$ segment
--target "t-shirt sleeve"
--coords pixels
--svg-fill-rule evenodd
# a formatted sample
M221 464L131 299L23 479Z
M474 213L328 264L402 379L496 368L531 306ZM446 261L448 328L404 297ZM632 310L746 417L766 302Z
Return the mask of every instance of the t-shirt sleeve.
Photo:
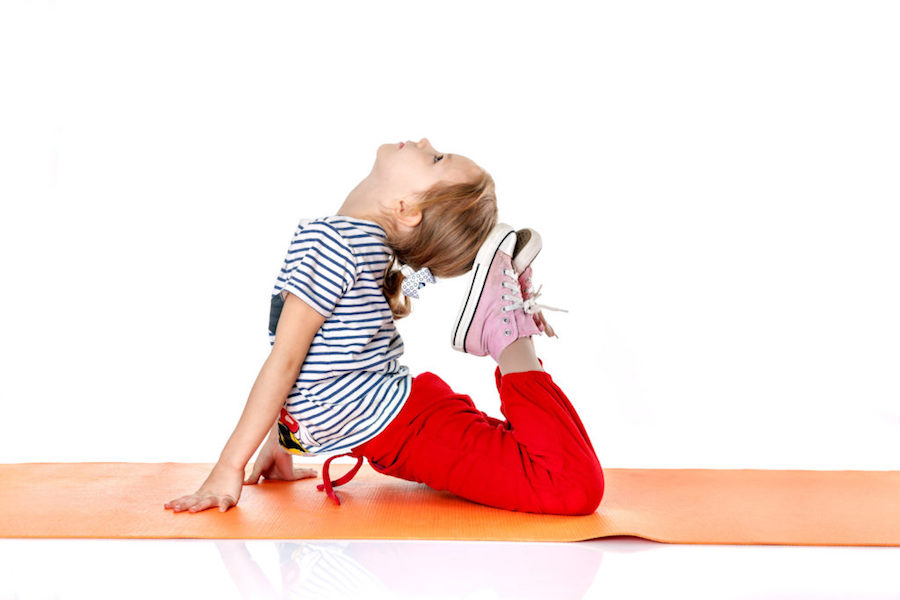
M331 316L337 303L356 282L356 260L351 248L345 239L330 224L320 222L306 224L298 234L289 252L284 290L293 293L326 318Z

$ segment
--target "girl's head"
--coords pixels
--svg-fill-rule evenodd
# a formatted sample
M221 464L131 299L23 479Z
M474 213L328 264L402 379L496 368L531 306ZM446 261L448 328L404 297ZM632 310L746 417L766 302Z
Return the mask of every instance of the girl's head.
M417 143L385 144L379 147L371 173L352 191L338 213L373 221L381 225L387 234L387 244L394 253L384 272L383 293L389 302L394 318L402 318L410 313L410 300L400 291L404 275L400 272L398 262L417 270L427 266L435 277L446 278L462 275L471 269L478 250L497 222L497 207L492 176L465 156L437 152L424 137Z

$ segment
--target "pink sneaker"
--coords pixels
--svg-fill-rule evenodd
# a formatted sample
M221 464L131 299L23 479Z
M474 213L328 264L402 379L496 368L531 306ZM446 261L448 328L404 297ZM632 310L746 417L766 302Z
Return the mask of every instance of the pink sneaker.
M517 241L513 256L513 265L519 275L518 280L524 301L523 308L526 313L532 315L538 328L547 335L553 337L558 337L543 315L541 308L564 312L569 311L535 303L536 298L540 295L540 286L536 292L532 284L532 270L530 265L542 248L542 241L540 236L534 229L526 228L517 230Z
M518 338L542 333L534 318L523 311L523 301L517 275L511 262L516 242L516 231L507 224L498 223L478 252L467 287L468 292L461 306L452 334L453 349L479 356L491 355L497 361L503 349Z
M513 259L513 266L517 273L522 274L525 270L533 261L542 249L542 240L538 232L530 228L524 228L516 231L516 244L512 255ZM522 282L520 275L520 285Z
M545 308L549 310L564 312L568 312L567 310L536 303L535 300L540 295L542 286L535 290L532 283L532 270L529 265L524 272L519 276L520 287L524 301L524 311L533 317L538 328L549 337L559 337L547 321L541 309Z

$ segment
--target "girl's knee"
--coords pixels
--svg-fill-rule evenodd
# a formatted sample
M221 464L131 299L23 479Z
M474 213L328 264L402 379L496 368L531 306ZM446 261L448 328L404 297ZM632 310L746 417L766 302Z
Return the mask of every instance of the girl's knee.
M602 470L598 464L597 468L584 476L581 481L579 499L571 507L573 515L584 515L593 514L598 508L600 504L604 493L605 485Z
M590 476L585 484L584 495L584 504L580 507L584 512L581 514L593 514L598 508L604 495L605 485L602 469L599 464Z
M543 510L549 514L571 515L572 516L593 514L598 508L604 495L605 485L602 469L598 462L594 468L586 469L583 472L559 479L553 497L545 500Z

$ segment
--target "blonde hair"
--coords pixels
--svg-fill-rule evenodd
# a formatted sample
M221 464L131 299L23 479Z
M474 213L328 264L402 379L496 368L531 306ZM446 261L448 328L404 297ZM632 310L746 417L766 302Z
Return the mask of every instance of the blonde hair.
M421 222L406 237L398 238L394 232L387 231L387 244L393 254L384 271L382 291L390 306L394 318L399 319L409 315L411 311L410 299L401 293L401 285L405 277L399 269L399 262L417 270L427 266L436 278L456 277L467 272L472 268L477 252L497 223L497 208L493 178L484 170L474 181L456 184L438 184L423 193L417 205L422 212Z

